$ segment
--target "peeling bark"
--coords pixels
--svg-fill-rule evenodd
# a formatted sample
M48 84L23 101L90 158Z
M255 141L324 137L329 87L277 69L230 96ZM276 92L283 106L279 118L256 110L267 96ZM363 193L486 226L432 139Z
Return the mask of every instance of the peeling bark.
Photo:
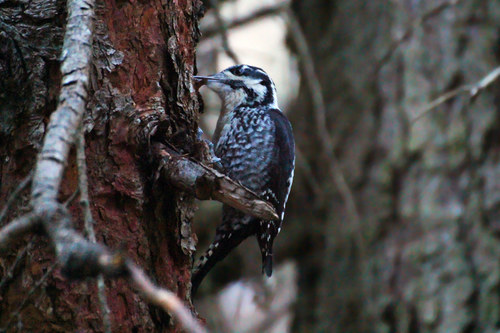
M162 138L169 141L184 152L202 156L196 141L198 99L190 81L194 71L194 50L199 34L197 25L202 12L200 1L129 3L106 1L97 8L93 53L94 58L88 92L90 97L85 118L86 151L89 174L91 210L96 222L97 241L113 249L120 249L154 278L155 282L170 289L189 305L191 257L195 242L190 227L195 207L192 195L168 189L154 190L150 164L142 159L143 144L135 141L129 131L146 114L163 121ZM0 115L1 199L6 199L9 193L32 167L44 133L47 117L54 109L59 89L60 76L58 59L64 30L64 1L31 1L26 7L23 2L11 1L0 4ZM50 266L54 258L44 250L46 242L36 239L27 252L25 261L3 288L0 321L0 327L13 315L17 315L15 327L21 330L44 332L65 332L77 329L97 332L102 330L97 296L94 285L88 287L83 283L69 283L57 268L30 296L32 302L16 314L16 309L29 290ZM156 307L148 305L130 290L123 281L108 281L107 295L111 313L113 331L179 331L181 327ZM70 157L58 194L57 188L44 190L35 182L33 188L33 200L56 194L61 200L69 197L77 186L74 153ZM68 208L80 232L83 225L77 203ZM12 250L10 256L1 262L1 272L5 275L17 253ZM22 214L28 198L24 197L20 205L9 214L9 219Z

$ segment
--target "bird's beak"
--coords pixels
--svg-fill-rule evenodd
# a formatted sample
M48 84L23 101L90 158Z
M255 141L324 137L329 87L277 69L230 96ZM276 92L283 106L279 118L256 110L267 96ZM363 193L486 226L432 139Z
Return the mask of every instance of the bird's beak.
M198 90L201 86L205 85L206 86L210 89L216 91L218 91L222 83L223 86L227 78L222 73L218 73L213 75L207 76L194 76L194 85L196 90Z
M221 79L214 76L194 76L195 81L200 85L205 85L209 82L220 81Z

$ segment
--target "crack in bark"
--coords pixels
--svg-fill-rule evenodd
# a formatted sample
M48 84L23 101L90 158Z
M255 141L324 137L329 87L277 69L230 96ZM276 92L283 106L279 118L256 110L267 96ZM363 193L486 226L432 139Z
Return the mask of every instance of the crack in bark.
M92 56L93 20L93 0L68 0L68 17L62 55L61 71L63 75L58 107L51 117L41 152L37 162L32 184L32 200L33 212L15 220L0 230L0 248L4 247L10 242L29 232L35 232L37 225L42 225L56 252L57 261L61 264L63 274L69 278L78 279L93 277L102 274L108 277L126 277L147 300L162 307L164 311L172 312L185 328L192 332L202 332L206 331L177 297L171 292L156 286L146 277L142 271L120 253L113 253L102 245L89 242L73 230L72 217L66 208L58 202L58 195L70 149L75 140L86 107L87 87L89 80L89 68Z

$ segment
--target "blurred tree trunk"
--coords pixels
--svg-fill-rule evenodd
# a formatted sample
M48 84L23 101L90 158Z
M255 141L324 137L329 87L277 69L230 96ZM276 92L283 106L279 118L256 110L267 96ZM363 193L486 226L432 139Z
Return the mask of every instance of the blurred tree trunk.
M436 108L420 120L412 122L418 111L430 101L450 90L479 80L500 64L500 2L477 0L449 1L385 1L315 0L311 1L294 1L293 7L308 41L327 106L327 125L335 143L335 153L355 199L360 219L359 225L353 222L337 189L332 183L325 156L320 149L308 88L302 82L299 100L291 115L299 147L321 185L320 194L313 198L313 188L299 168L292 202L300 203L300 207L289 206L289 232L306 228L309 232L305 242L300 243L289 237L290 246L297 246L297 253L302 253L301 266L312 275L302 275L300 288L307 293L298 306L298 331L309 331L313 322L315 332L496 332L500 327L500 213L500 124L499 120L500 84L494 83L472 100L466 92ZM312 216L313 207L320 213Z
M195 46L199 38L198 22L202 14L201 2L196 0L182 1L115 2L111 1L98 2L94 32L94 60L88 109L84 121L91 207L98 241L116 250L121 249L150 275L160 285L170 289L189 304L191 257L194 246L190 225L194 211L193 197L163 186L155 190L153 183L155 170L147 161L147 150L139 145L135 129L147 129L149 120L159 125L158 132L184 152L196 152L196 138L198 101L190 83L195 65ZM60 81L59 57L72 57L71 53L60 55L65 26L66 4L60 0L41 0L27 1L8 0L0 2L0 199L3 204L19 183L32 169L51 113L56 107ZM53 263L54 255L41 237L31 237L22 244L16 244L8 255L0 258L0 328L6 327L10 319L11 324L6 331L59 332L101 332L103 328L95 281L70 283L56 268L39 288L36 284ZM154 332L179 331L178 326L163 312L141 300L122 280L106 281L113 332ZM74 154L70 158L60 198L65 201L78 188ZM7 221L27 211L28 190L8 216ZM69 206L77 222L76 229L82 230L81 214L77 199ZM16 256L20 259L13 267ZM12 266L12 276L7 274Z

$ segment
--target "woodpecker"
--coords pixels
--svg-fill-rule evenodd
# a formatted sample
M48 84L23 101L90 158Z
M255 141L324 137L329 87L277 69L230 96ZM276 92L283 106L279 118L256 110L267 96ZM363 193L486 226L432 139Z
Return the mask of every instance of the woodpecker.
M291 126L288 120L278 107L275 85L269 76L262 69L247 65L237 65L210 76L194 76L195 80L217 93L222 101L222 108L212 140L215 147L214 153L228 176L257 193L262 198L273 205L279 217L278 221L262 220L245 214L227 205L223 206L222 223L217 227L215 238L205 253L199 260L193 271L192 284L192 295L194 295L203 278L216 263L227 256L229 252L249 236L255 235L262 255L262 273L268 276L272 276L272 249L274 240L281 229L286 204L293 180L295 160L295 145Z

